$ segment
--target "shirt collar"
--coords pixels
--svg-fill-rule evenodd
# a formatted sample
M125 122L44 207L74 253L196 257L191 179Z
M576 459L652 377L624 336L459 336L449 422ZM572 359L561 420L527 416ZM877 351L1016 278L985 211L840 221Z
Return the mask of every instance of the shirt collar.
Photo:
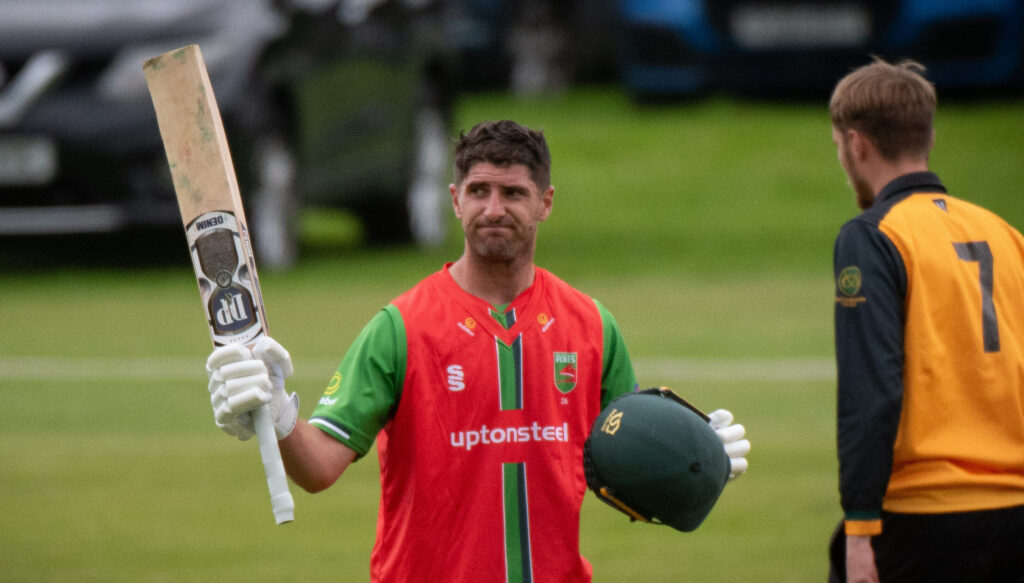
M939 178L935 173L927 171L909 173L896 178L883 187L876 197L876 201L883 201L904 194L908 194L912 192L939 192L946 193L947 191Z

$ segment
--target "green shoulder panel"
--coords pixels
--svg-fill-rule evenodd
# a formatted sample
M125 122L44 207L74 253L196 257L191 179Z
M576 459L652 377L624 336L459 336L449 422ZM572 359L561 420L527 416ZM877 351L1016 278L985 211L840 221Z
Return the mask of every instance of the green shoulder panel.
M394 413L398 405L405 376L407 355L405 327L400 312L391 304L379 312L364 328L349 349L325 390L311 416L309 422L356 451L361 457L369 451L377 435Z
M602 409L613 399L622 394L633 391L638 386L633 366L625 342L618 324L613 315L595 298L595 303L601 316L603 331L603 360L601 405Z

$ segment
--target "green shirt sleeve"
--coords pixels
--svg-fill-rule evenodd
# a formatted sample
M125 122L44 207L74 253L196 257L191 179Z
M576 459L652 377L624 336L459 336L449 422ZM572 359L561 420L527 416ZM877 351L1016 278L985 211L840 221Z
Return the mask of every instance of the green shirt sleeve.
M601 408L605 408L611 400L620 395L635 390L638 386L634 370L620 328L612 314L599 301L594 300L602 318L604 344L602 380L601 387Z
M389 421L398 405L406 369L406 338L403 320L397 308L391 304L380 311L364 328L349 349L327 387L312 414L309 422L354 450L361 457L370 450L378 433Z

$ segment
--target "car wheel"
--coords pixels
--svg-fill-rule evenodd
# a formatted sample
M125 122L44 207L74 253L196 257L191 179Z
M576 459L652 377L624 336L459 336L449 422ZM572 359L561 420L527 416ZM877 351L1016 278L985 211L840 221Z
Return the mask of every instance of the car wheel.
M277 133L269 133L257 138L253 145L252 168L254 183L251 228L256 257L259 265L274 269L287 269L295 264L298 254L297 214L298 210L297 192L296 159L287 139Z

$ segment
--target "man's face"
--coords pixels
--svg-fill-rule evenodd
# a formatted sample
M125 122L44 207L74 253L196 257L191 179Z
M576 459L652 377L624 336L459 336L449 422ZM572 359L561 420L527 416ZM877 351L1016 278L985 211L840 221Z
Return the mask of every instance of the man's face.
M853 188L859 209L868 209L874 202L874 192L861 175L857 167L855 158L851 150L849 132L843 132L833 126L832 133L832 138L837 148L837 156L841 165L848 176L848 184Z
M461 184L450 186L454 208L464 230L468 251L485 260L507 262L528 254L532 257L538 224L550 215L554 187L549 187L542 194L532 179L526 166L516 164L508 167L498 166L483 161L472 166Z

